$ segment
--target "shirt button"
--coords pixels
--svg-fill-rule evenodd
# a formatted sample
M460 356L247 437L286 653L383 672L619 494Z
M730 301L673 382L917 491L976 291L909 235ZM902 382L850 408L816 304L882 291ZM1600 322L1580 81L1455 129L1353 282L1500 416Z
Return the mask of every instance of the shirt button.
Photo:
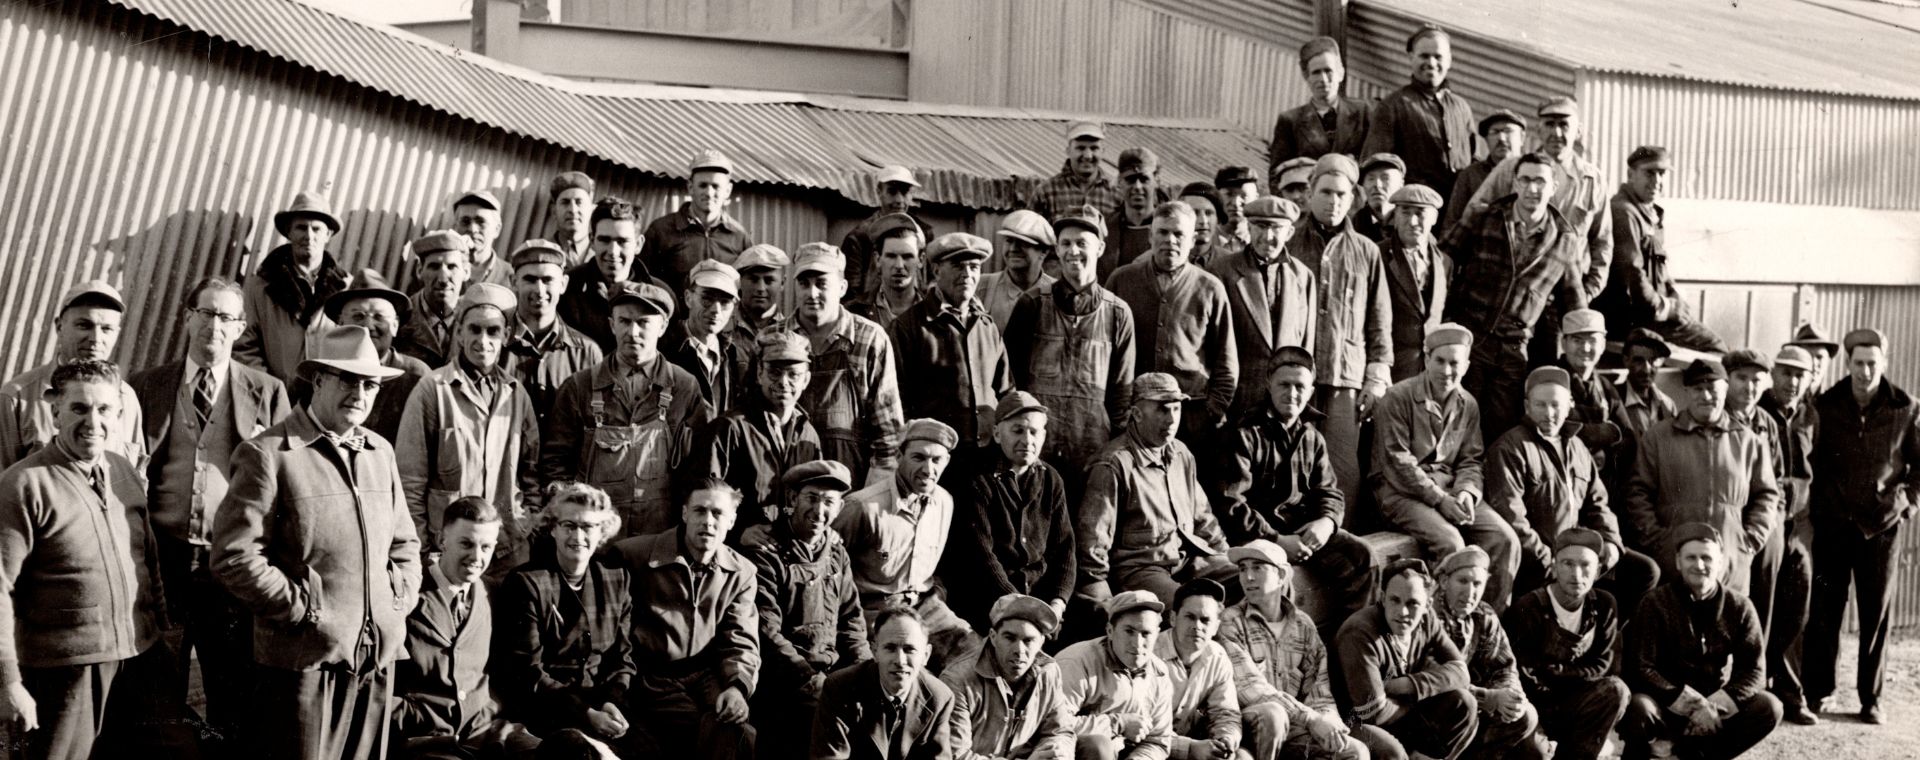
M458 700L463 701L467 698L468 691L462 689L457 691L457 696Z

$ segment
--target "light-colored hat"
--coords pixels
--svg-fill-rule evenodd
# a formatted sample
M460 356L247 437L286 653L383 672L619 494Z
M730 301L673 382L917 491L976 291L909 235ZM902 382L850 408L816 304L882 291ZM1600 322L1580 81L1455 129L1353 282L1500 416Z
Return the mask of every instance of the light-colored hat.
M693 286L715 290L736 298L738 297L738 283L740 275L734 267L714 259L705 259L696 263L689 272L687 280Z
M1008 619L1024 620L1033 624L1045 635L1050 636L1058 630L1059 618L1051 606L1035 597L1016 593L1006 595L995 601L989 612L990 626L996 626Z
M1053 229L1046 219L1036 212L1022 209L1011 212L1002 220L1000 228L995 234L999 237L1025 242L1031 244L1051 247L1057 242Z
M1104 605L1109 622L1122 615L1137 610L1146 609L1163 614L1166 608L1159 598L1150 592L1139 590L1128 590L1112 596Z
M497 308L505 315L512 315L517 307L517 300L512 290L504 286L489 282L482 282L469 285L456 304L453 314L457 324L469 309L486 306Z
M901 436L900 446L904 448L910 442L923 440L937 443L950 450L958 446L958 434L952 427L938 420L927 418L919 418L907 422Z
M1564 314L1561 321L1561 334L1566 335L1607 332L1607 326L1604 314L1596 310L1588 308L1570 310Z
M1255 560L1267 563L1283 569L1291 567L1291 562L1281 547L1267 539L1256 539L1241 546L1229 548L1228 559L1236 564L1244 560Z
M290 206L286 209L275 213L273 219L275 228L283 237L287 235L289 227L293 219L303 216L317 218L327 225L335 234L342 228L339 219L333 214L330 203L324 194L314 191L303 191L298 193Z
M102 280L91 280L77 283L62 294L56 316L73 307L77 301L88 300L104 301L116 310L125 311L124 299L114 287Z
M733 265L735 271L743 273L757 268L783 269L791 265L791 259L783 250L770 244L760 243L749 247L737 257Z
M705 171L715 171L731 175L734 171L734 165L729 158L717 150L708 149L700 152L690 161L688 172L689 176Z
M904 166L892 165L880 169L874 176L875 184L885 184L894 183L907 185L913 187L920 187L912 172Z
M1102 125L1096 122L1088 121L1078 121L1070 124L1067 129L1066 135L1069 140L1087 139L1098 140L1104 140L1104 131Z
M812 272L829 272L844 275L846 263L844 254L836 247L825 244L810 243L802 246L797 255L795 264L796 276Z
M1157 402L1178 401L1187 401L1192 398L1182 390L1177 380L1171 374L1160 372L1150 372L1139 375L1134 384L1134 400L1139 401Z
M1425 338L1424 347L1426 351L1433 351L1441 347L1452 345L1463 345L1471 347L1473 342L1473 336L1470 330L1460 324L1449 322L1437 326L1428 331Z
M311 380L318 371L329 370L383 381L404 374L403 370L384 366L369 332L364 327L348 325L335 327L323 334L309 356L297 366L298 375Z

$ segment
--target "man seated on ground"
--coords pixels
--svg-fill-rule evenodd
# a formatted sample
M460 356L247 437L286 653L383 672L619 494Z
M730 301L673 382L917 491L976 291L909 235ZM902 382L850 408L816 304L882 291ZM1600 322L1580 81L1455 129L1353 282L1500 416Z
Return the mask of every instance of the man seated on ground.
M1536 733L1540 717L1522 690L1509 640L1496 614L1481 599L1487 584L1489 559L1481 548L1470 546L1443 559L1436 568L1437 586L1433 608L1445 634L1465 656L1469 675L1468 691L1474 695L1481 716L1479 733L1469 749L1474 756L1522 758L1545 760L1550 753Z
M1401 760L1416 752L1427 757L1458 760L1478 733L1478 708L1469 686L1465 657L1443 631L1430 606L1435 584L1423 560L1403 558L1383 569L1381 601L1350 618L1337 634L1339 658L1355 718L1354 736L1367 745L1374 758Z
M926 670L931 649L928 631L915 608L894 604L875 615L873 646L876 659L832 673L824 684L812 734L810 760L931 760L949 758L953 755L951 724L955 696L946 686Z
M1225 649L1216 640L1225 606L1226 589L1216 581L1203 578L1185 583L1176 593L1172 629L1156 643L1156 653L1167 665L1174 685L1172 758L1187 760L1227 760L1231 758L1266 760L1276 758L1287 731L1285 714L1275 701L1243 710L1239 704L1233 664Z
M1270 541L1256 539L1228 552L1238 567L1245 599L1225 609L1218 639L1234 664L1236 689L1244 712L1268 704L1279 705L1284 715L1284 746L1303 749L1309 757L1319 760L1365 760L1369 755L1365 745L1349 735L1347 725L1340 715L1331 688L1328 654L1311 618L1292 604L1292 566L1283 549Z
M1167 757L1173 740L1172 725L1173 687L1166 663L1153 654L1165 607L1153 593L1132 589L1113 596L1104 605L1107 618L1106 635L1068 646L1058 656L1067 711L1074 716L1075 756L1083 760L1160 760Z
M1557 538L1552 585L1519 596L1503 617L1526 696L1539 708L1542 735L1556 742L1555 757L1561 760L1597 760L1602 757L1609 734L1624 712L1631 693L1621 679L1610 674L1619 638L1621 615L1612 595L1595 587L1608 543L1602 534L1582 526L1563 530Z
M1764 690L1763 641L1758 617L1750 601L1721 582L1728 560L1719 531L1706 523L1686 523L1674 528L1671 537L1678 576L1649 595L1627 628L1627 656L1623 669L1634 693L1618 731L1627 745L1624 760L1642 760L1653 755L1718 760L1736 758L1759 743L1778 726L1784 712L1780 700Z
M1059 629L1060 617L1055 607L1037 598L1021 594L1007 594L991 605L989 634L983 647L950 663L941 680L954 694L952 729L954 757L964 760L1069 760L1074 755L1073 717L1064 700L1059 666L1041 648Z

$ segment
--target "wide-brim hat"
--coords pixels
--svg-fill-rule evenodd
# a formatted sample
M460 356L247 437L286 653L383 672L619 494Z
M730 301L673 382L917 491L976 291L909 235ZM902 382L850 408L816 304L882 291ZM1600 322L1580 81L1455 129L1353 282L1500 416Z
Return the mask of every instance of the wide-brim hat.
M335 327L323 334L310 355L297 366L299 376L310 380L321 370L340 372L384 381L403 374L403 370L386 366L381 360L370 333L361 326L348 325Z
M323 311L329 319L338 322L345 305L353 301L368 298L384 299L394 306L398 323L405 324L410 316L411 303L407 295L390 287L387 281L377 270L363 269L352 279L352 287L336 292L323 303Z
M339 232L342 226L338 218L333 214L330 203L326 197L318 192L303 191L298 193L290 206L286 209L275 213L273 219L276 230L284 237L288 234L288 230L292 220L301 216L306 216L320 219L335 233Z

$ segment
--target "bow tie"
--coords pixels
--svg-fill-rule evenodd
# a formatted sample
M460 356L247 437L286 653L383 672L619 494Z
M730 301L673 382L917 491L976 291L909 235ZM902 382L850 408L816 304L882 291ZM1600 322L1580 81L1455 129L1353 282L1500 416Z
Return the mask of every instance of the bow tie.
M328 433L323 436L340 451L370 451L371 447L365 435L356 435L348 436Z

